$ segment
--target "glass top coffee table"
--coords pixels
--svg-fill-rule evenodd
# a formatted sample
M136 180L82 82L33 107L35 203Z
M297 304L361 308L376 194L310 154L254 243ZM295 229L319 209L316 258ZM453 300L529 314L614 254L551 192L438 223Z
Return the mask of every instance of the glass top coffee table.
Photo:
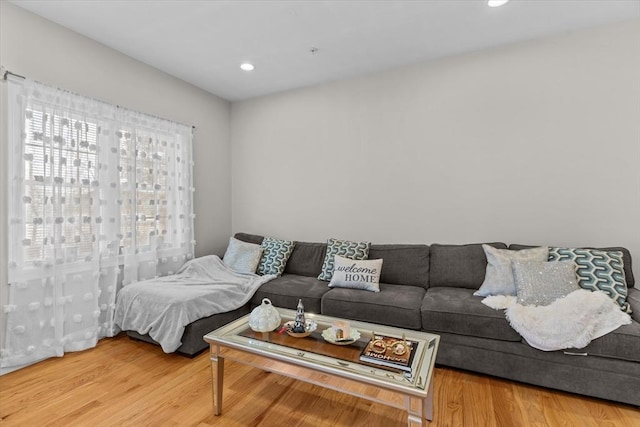
M225 359L257 367L261 369L405 410L408 412L408 426L422 426L425 420L431 420L433 409L433 372L439 341L438 335L368 323L348 320L350 327L361 333L360 339L347 345L339 345L331 343L322 338L322 332L341 319L314 314L306 313L306 321L316 321L319 327L309 337L297 338L276 332L256 333L249 328L247 315L208 334L204 338L210 345L212 381L213 413L220 416L222 409L224 363ZM374 333L412 341L416 343L411 373L362 362L358 358ZM295 319L296 311L278 308L283 323Z

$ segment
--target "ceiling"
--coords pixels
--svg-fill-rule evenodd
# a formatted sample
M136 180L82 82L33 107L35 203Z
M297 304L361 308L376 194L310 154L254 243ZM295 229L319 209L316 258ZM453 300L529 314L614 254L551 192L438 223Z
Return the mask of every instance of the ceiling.
M514 0L502 7L489 8L484 0L373 1L355 0L329 1L299 1L113 0L11 0L17 5L223 98L233 101L378 71L398 66L507 44L640 17L640 0ZM241 71L238 66L245 61L253 63L257 69L251 72Z

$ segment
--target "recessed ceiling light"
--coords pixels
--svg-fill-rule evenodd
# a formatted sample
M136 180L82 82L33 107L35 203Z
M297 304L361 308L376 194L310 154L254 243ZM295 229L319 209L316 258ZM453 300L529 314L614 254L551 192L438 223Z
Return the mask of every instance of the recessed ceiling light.
M488 6L491 7L498 7L503 5L507 3L510 0L489 0L488 2Z
M255 69L255 67L253 64L249 63L242 63L240 66L241 69L245 71L251 71Z

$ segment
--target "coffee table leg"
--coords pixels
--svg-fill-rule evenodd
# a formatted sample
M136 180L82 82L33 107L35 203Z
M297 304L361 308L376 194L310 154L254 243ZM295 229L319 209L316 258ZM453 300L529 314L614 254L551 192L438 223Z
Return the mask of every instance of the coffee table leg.
M212 345L210 347L211 373L212 377L212 387L213 411L214 415L220 415L222 408L223 379L224 373L224 358L220 356L219 347Z
M431 421L433 418L433 381L431 381L425 398L421 398L406 396L406 406L408 414L408 427L421 426L425 425L425 420Z
M432 422L433 418L433 393L434 381L432 377L428 389L426 399L425 397L424 401L423 417Z

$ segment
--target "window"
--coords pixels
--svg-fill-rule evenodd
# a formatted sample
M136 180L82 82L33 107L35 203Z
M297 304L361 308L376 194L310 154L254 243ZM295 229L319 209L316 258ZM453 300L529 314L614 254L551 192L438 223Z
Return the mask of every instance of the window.
M118 333L113 320L117 289L122 285L171 273L193 256L194 245L192 187L191 127L112 105L28 80L7 79L7 108L2 109L7 126L7 173L8 249L8 284L0 284L8 294L8 304L3 307L0 324L6 325L6 335L0 349L0 367L15 366L95 346L98 339Z

